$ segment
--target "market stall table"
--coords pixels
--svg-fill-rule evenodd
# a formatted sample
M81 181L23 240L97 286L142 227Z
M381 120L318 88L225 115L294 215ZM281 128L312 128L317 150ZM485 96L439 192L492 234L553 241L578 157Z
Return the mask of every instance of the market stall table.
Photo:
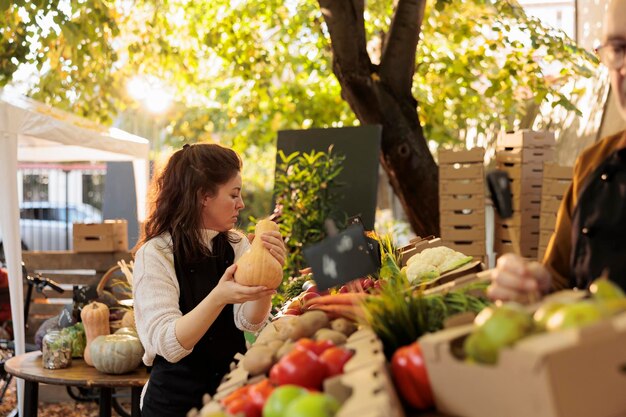
M122 375L110 375L99 372L94 368L86 365L83 359L73 359L70 368L51 370L42 368L42 353L38 351L16 356L8 360L5 364L5 368L8 373L25 380L24 417L36 417L38 406L38 383L57 385L84 387L90 388L95 387L100 388L99 417L111 417L111 397L113 388L131 388L132 417L140 417L139 403L142 388L148 380L148 374L146 368L142 367L130 373Z

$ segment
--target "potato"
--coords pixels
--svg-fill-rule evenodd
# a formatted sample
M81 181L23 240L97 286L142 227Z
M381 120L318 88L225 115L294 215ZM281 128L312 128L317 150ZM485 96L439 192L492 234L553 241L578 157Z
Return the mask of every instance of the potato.
M285 342L282 340L280 340L276 339L278 340L273 340L269 342L266 344L264 345L267 346L273 352L273 356L275 356L276 352L283 346Z
M349 336L357 330L357 327L355 323L351 321L344 318L337 318L330 323L330 328L337 331L342 332L345 336Z
M295 346L295 342L290 341L286 341L276 352L274 357L275 361L277 361L292 350Z
M321 340L329 340L333 342L336 346L342 345L346 343L347 339L346 335L338 331L326 328L322 328L317 331L314 336L314 340L318 341Z
M273 340L279 339L283 340L285 339L281 339L280 334L277 328L274 323L269 323L264 327L256 338L255 344L266 344Z
M253 376L265 373L269 370L274 363L273 356L274 353L270 347L263 345L255 346L248 350L242 360L242 367Z
M309 311L293 320L289 323L291 327L289 334L289 338L292 340L297 340L304 337L312 337L319 329L328 327L329 323L329 320L325 312L319 311Z

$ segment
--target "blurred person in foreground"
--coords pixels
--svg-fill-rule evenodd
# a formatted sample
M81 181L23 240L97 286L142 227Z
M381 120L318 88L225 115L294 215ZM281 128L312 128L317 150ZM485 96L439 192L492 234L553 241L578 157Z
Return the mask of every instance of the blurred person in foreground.
M172 155L155 183L153 209L144 226L144 233L135 257L133 276L134 309L138 334L145 349L143 362L152 368L149 379L142 394L142 417L184 417L192 407L201 408L203 394L214 394L236 353L247 350L243 331L257 332L266 322L270 312L273 289L260 286L243 286L234 281L237 260L251 246L248 238L234 228L244 204L242 195L241 158L233 150L214 144L186 145ZM256 237L282 265L285 259L285 249L280 232L268 232Z
M492 282L488 293L493 299L514 300L529 294L545 293L566 288L587 288L593 280L599 277L606 271L609 278L626 291L626 130L612 136L605 138L589 147L578 156L574 168L573 181L566 193L559 209L555 232L549 244L542 263L524 261L518 256L509 253L499 258L492 274ZM611 87L617 101L622 118L626 119L626 0L611 0L606 13L602 43L597 52L602 62L610 71Z

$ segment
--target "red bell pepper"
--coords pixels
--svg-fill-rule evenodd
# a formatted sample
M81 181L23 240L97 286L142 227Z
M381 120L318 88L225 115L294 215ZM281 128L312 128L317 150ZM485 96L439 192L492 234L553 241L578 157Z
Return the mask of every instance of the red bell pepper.
M248 392L249 397L251 402L256 405L261 411L266 401L273 391L275 387L267 378L251 386Z
M321 363L323 363L327 370L327 376L329 377L337 375L342 374L345 363L353 356L353 352L347 349L335 346L326 350L320 355L319 359Z
M317 355L309 350L299 349L294 349L279 360L270 370L270 380L273 384L278 385L292 384L312 389L319 390L326 375L326 368L318 359Z
M417 409L422 410L430 408L434 405L434 400L420 345L416 342L400 348L393 354L391 366L393 377L397 388L402 398L409 404Z
M227 396L221 402L227 412L233 415L243 414L246 417L261 417L263 407L267 399L273 391L274 387L267 378L253 385L247 385L237 389Z

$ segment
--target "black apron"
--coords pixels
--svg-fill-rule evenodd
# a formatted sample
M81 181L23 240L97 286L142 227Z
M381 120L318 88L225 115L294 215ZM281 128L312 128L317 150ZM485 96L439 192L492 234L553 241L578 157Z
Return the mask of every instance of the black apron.
M574 210L572 221L572 249L570 262L572 272L571 285L585 289L606 270L610 279L626 291L626 148L612 153L587 179L582 186L577 205Z
M243 332L235 327L233 312L233 304L228 304L195 347L191 353L176 363L170 363L160 356L155 357L143 403L142 417L185 417L188 411L195 406L199 410L202 406L202 396L206 393L213 395L225 374L229 371L229 366L236 352L245 352L245 341ZM175 270L180 289L179 305L183 314L187 314L211 292L228 267L234 262L234 250L221 233L213 240L214 249L217 244L216 240L223 239L225 256L207 257L199 262L187 262L175 252L174 257Z

